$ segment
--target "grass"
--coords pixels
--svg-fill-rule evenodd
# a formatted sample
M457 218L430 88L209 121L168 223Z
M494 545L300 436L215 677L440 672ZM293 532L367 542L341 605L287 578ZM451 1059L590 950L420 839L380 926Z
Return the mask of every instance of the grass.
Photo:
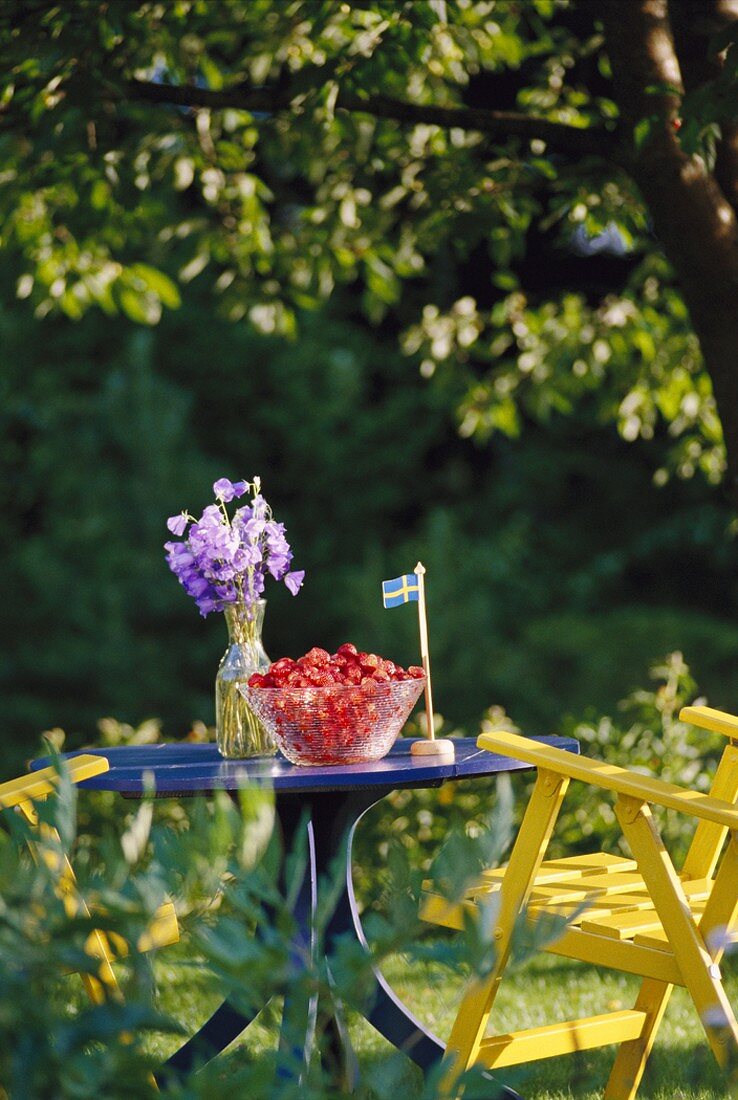
M494 1012L499 1030L524 1027L633 1005L639 980L550 956L542 956L533 960L502 984ZM685 990L675 990L639 1093L639 1100L727 1100L731 1094L707 1046L702 1029ZM613 1048L604 1048L569 1058L550 1059L508 1072L501 1078L516 1087L527 1100L600 1100L614 1054ZM355 1014L349 1014L350 1031L363 1076L362 1096L368 1100L394 1094L405 1100L416 1100L422 1093L422 1073ZM435 1033L444 1038L450 1030L461 984L438 966L409 965L398 955L384 968L387 978L410 1009ZM161 993L161 1007L183 1022L190 1033L195 1030L219 1002L218 992L209 987L196 967L187 964L183 944L181 958L156 963ZM276 1044L279 1006L270 1005L224 1058L224 1074L228 1064L235 1067L244 1059L271 1059ZM728 992L733 1004L738 996L738 968L731 959L728 968ZM164 1058L180 1044L169 1037L156 1045Z

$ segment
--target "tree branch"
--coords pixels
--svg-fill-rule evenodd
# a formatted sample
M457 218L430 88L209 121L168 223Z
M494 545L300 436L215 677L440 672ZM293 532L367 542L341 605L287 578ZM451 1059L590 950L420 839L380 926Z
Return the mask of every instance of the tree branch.
M366 114L413 125L423 123L478 132L499 138L518 137L528 140L540 139L556 150L576 156L594 155L611 159L614 155L614 137L604 129L578 127L519 112L492 110L468 107L445 107L405 102L380 94L374 94L364 97L340 89L335 109ZM295 109L296 92L289 88L254 88L244 85L222 90L212 90L189 85L170 85L133 80L125 84L126 95L133 99L191 107L232 108L253 112L273 113Z

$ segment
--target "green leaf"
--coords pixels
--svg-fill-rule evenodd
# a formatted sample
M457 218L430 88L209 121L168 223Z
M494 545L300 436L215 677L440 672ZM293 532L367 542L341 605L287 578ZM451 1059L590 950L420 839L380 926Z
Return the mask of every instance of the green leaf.
M161 308L159 302L150 295L138 293L129 287L122 287L118 294L120 305L124 313L133 321L139 324L154 325L159 321L161 314Z
M633 136L635 145L638 150L642 149L649 140L652 134L655 120L653 116L640 119L634 128Z
M90 192L90 203L94 210L103 210L110 204L111 192L110 184L101 177L95 180Z
M207 82L209 88L213 90L221 90L223 86L223 75L221 70L213 60L205 54L200 59L200 69Z
M135 263L129 268L129 272L136 278L142 281L148 289L152 291L166 307L176 309L181 305L181 299L179 289L170 277L160 270L143 263Z
M519 280L514 274L507 272L499 272L492 276L492 284L503 290L508 291L516 290L519 285Z

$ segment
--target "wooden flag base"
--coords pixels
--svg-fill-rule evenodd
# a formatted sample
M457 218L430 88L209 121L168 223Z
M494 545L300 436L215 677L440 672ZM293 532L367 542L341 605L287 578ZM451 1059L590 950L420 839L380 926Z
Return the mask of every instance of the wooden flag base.
M454 741L447 739L426 739L424 740L414 741L411 746L411 754L421 756L443 755L448 756L455 756L455 750Z

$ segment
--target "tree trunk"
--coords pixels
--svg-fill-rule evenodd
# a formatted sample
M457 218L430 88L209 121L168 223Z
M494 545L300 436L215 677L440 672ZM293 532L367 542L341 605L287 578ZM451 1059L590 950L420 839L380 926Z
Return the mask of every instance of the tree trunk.
M676 271L710 377L724 433L727 458L726 490L733 507L738 511L738 224L734 207L699 157L685 155L678 141L675 126L679 97L670 91L653 92L654 87L682 87L682 75L674 45L666 0L630 0L625 20L621 0L605 0L601 6L624 131L625 158L652 216L653 226L666 255ZM650 133L638 150L634 140L635 125L643 118L651 119Z

